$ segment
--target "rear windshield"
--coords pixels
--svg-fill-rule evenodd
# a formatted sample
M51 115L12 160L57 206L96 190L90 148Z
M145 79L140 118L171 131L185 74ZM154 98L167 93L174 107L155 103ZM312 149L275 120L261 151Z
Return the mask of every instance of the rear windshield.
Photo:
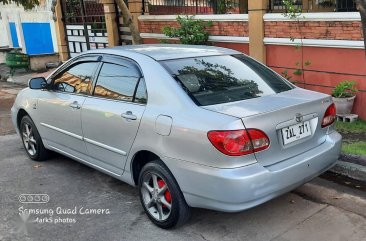
M201 106L212 105L250 99L273 94L293 89L292 85L268 68L248 57L244 55L228 55L226 56L211 56L161 61L162 65L166 68L192 99L196 104Z

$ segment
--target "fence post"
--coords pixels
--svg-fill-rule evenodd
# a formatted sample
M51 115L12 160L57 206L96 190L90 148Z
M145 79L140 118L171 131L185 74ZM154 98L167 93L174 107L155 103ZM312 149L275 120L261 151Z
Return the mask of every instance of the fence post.
M136 24L134 25L139 26L139 24L138 17L143 14L142 11L144 9L143 6L143 1L141 0L128 0L128 5L130 12L132 16L132 21Z
M309 2L309 0L303 0L302 3L302 10L303 12L307 12L313 8L312 4L310 7L310 3L313 4L313 2Z
M248 0L239 0L239 13L244 14L242 13L247 13L248 9Z
M249 50L250 56L261 62L265 64L266 62L266 51L263 39L264 39L264 24L263 17L267 10L268 4L268 0L258 0L252 1L250 0L248 4L249 24Z
M142 15L144 15L146 10L145 7L145 0L142 0Z
M65 32L65 24L64 26L62 11L61 0L57 0L57 2L55 6L55 12L56 20L55 25L57 38L58 52L60 61L66 61L69 57L68 49L67 44Z
M108 39L108 47L112 47L120 45L119 44L119 40L120 38L118 29L119 27L117 23L117 11L116 6L114 2L114 0L103 0L102 2L104 5L105 22L107 31Z

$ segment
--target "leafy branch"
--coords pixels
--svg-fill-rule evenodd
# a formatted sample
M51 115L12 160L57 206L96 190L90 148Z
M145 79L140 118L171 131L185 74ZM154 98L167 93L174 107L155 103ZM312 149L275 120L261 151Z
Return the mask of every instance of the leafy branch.
M5 5L13 3L17 4L19 7L19 5L23 6L26 10L29 10L39 5L39 0L0 0L0 4L1 2L4 6Z
M171 38L179 38L182 44L201 45L208 45L209 32L207 30L208 27L212 26L212 22L210 21L207 22L202 20L198 20L194 19L194 16L178 16L176 19L180 27L178 28L173 27L169 26L164 26L162 30L165 35Z
M286 12L283 13L284 16L290 19L295 20L296 20L301 16L302 10L301 8L297 7L294 5L292 0L282 0L282 1L285 6Z
M356 82L354 81L348 81L346 80L341 82L333 89L332 94L332 96L338 98L344 98L353 97L357 91L358 91L356 87L355 88Z
M300 20L302 13L302 8L294 5L294 0L282 0L282 1L285 6L286 11L282 14L287 18L291 20L295 20L297 23L296 28L297 30L300 34L300 44L296 44L295 46L296 50L300 50L301 52L301 61L298 61L295 63L296 67L295 71L293 71L293 74L297 76L302 76L303 80L304 78L304 66L308 66L311 65L311 61L307 60L308 61L303 62L303 41L301 29L299 25L300 25ZM281 73L284 77L290 81L292 77L289 74L288 69ZM290 41L294 43L296 39L292 36L290 36ZM295 83L296 85L296 82L292 82ZM303 18L305 18L304 15Z

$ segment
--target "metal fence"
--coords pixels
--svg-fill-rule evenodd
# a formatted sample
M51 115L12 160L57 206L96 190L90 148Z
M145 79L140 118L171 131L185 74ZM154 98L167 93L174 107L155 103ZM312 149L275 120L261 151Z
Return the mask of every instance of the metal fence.
M355 0L292 0L293 5L303 12L351 12L356 11L356 5ZM269 0L269 12L282 12L286 11L286 7L282 0Z
M259 1L257 0L142 0L143 6L143 13L148 13L152 15L188 14L221 14L248 13L248 1ZM348 12L357 11L355 0L291 0L295 7L296 7L303 12ZM268 12L286 12L286 6L283 2L283 0L269 0Z
M180 14L220 14L243 13L247 13L248 5L248 0L142 0L143 4L143 11L148 13L152 15L157 15Z
M69 55L73 57L81 52L92 49L104 48L108 46L107 32L106 27L104 9L103 3L99 0L63 0L62 3L63 18Z

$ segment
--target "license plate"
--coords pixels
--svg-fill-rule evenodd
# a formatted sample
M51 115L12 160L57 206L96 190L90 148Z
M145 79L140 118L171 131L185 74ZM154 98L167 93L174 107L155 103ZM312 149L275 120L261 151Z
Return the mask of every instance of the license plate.
M305 121L305 122L293 125L282 129L282 133L284 144L285 145L301 139L311 135L310 121Z

